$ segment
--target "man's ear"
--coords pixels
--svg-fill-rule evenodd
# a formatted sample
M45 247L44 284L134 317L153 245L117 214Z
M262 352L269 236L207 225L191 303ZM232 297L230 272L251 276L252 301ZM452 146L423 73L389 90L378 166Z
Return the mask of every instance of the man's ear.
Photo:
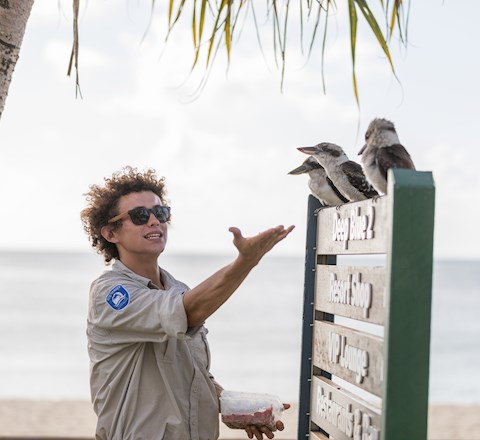
M118 241L116 235L110 226L103 226L101 229L101 234L105 240L106 240L112 243L116 243Z

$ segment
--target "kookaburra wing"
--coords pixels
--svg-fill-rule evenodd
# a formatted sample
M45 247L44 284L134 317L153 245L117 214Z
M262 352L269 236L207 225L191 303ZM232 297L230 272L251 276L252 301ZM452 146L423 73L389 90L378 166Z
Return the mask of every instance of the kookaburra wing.
M362 168L361 165L353 161L349 161L340 165L339 167L342 172L345 176L351 186L357 190L367 198L372 198L378 196L378 192L373 188L367 180Z

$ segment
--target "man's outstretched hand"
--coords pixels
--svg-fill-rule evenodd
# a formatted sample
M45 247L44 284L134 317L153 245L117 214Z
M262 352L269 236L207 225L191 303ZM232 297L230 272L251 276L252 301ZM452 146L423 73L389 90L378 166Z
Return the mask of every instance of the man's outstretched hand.
M289 235L295 226L290 226L286 229L282 224L274 228L271 228L256 235L251 237L244 237L238 227L230 227L229 230L234 235L233 243L238 250L241 257L256 264L258 263L263 256L267 253L279 242Z

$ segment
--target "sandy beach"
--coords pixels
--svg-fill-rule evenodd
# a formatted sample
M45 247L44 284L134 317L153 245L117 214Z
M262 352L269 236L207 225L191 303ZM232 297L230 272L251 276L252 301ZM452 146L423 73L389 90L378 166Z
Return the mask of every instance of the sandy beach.
M95 416L88 401L46 401L6 400L0 402L0 439L27 438L34 439L59 438L72 438L89 440L94 438ZM428 440L480 440L480 405L431 405L429 409ZM285 430L276 434L275 438L281 440L294 440L296 436L297 416L298 406L293 404L291 409L285 412L282 418L286 426ZM221 424L221 440L246 439L242 431L231 430Z

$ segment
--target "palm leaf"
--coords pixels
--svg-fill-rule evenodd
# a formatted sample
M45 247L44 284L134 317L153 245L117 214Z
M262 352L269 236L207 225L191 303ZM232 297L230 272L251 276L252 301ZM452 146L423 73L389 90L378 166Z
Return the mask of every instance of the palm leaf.
M358 19L355 4L355 0L348 0L349 13L350 27L350 42L351 46L352 68L352 76L354 91L355 98L358 106L359 104L359 100L355 67L356 43L357 27Z
M216 36L219 29L220 29L219 24L221 19L222 13L223 8L224 8L228 1L229 0L222 0L220 4L212 31L209 41L209 45L207 55L206 66L208 67L210 63L210 60L212 55L212 51L215 40L215 36Z
M321 70L322 84L324 95L326 92L325 78L324 71L324 57L326 46L327 33L328 25L328 15L330 4L330 2L327 2L327 4L325 14L326 17L322 44L321 57Z
M79 53L79 27L78 25L80 0L73 0L73 30L74 38L69 64L67 71L67 76L71 76L72 67L75 66L75 73L76 97L82 97L80 86L79 75L78 59Z
M395 7L393 9L392 7L391 17L389 27L389 37L391 37L392 36L398 14L398 12Z
M171 31L181 16L186 0L181 0L177 10L176 15L173 21L172 22L172 17L171 13L174 11L169 9L168 26L168 30L165 41L166 40L167 41L171 32ZM174 0L170 0L170 4L169 7L173 7Z
M365 18L376 38L387 58L393 71L394 71L393 63L387 43L379 26L373 14L367 4L365 0L353 0L358 6L363 14ZM349 0L350 4L351 0Z
M303 4L300 0L300 35L301 51L303 55L303 30L304 32L303 25L304 19L303 8ZM308 0L307 1L307 7L309 6L308 4Z
M274 34L273 38L275 59L277 67L278 67L277 56L278 58L277 45L277 40L280 47L280 52L283 52L283 47L281 39L280 23L279 14L278 14L276 2L272 2L273 18L273 30Z
M169 1L168 16L168 28L171 28L172 20L171 22L172 18L173 8L175 0L171 0Z
M407 43L407 36L406 31L408 28L408 18L409 14L410 2L408 4L407 9L407 13L403 19L403 14L405 9L403 0L394 0L394 4L392 8L390 21L389 28L389 37L390 39L396 27L398 30L399 36L401 41L405 44ZM404 33L404 28L405 30L405 36ZM398 26L395 24L398 23Z
M193 5L192 24L192 35L194 47L198 47L197 42L197 31L196 20L197 22L196 15L196 7L197 3L195 0Z
M207 0L202 0L201 10L199 22L199 41L200 43L203 35L203 31L205 20L205 13L207 4Z
M311 39L311 40L308 53L308 58L310 58L318 29L320 23L322 7L321 5L318 5L316 18L315 20L313 32ZM328 6L328 1L327 3L327 8ZM309 12L310 13L311 9Z
M200 16L198 22L198 40L196 37L194 38L195 54L194 60L191 69L192 70L194 69L198 61L200 52L200 47L202 42L203 32L205 21L205 15L207 3L207 0L202 0L200 11ZM196 28L196 20L195 7L194 10L194 16L193 23L195 37L197 35Z
M286 58L286 52L287 32L287 28L289 9L290 1L288 0L286 2L286 6L284 24L283 40L282 59L281 83L280 88L282 92L283 90L283 86L285 74Z
M231 40L231 4L228 0L227 5L227 9L224 28L225 39L227 54L227 61L230 62Z

